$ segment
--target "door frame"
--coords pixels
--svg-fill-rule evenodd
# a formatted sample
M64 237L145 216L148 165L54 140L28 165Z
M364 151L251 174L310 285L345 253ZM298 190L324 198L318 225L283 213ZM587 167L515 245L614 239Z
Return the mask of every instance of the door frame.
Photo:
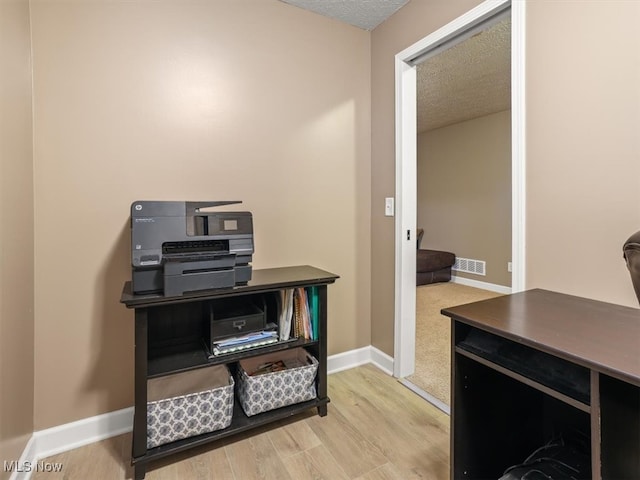
M417 83L416 65L423 59L451 47L454 40L456 44L483 29L487 21L511 11L511 91L512 167L512 292L525 290L525 71L525 2L506 0L487 0L473 9L399 53L395 56L396 94L396 182L395 263L394 377L400 378L411 375L415 369L416 295L416 266L417 164Z

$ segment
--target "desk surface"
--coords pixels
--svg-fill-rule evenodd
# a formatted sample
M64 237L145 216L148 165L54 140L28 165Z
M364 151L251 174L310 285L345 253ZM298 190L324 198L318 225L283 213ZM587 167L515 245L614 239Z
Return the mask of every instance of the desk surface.
M632 308L539 289L527 291L444 309L441 313L456 320L532 347L628 382L640 386L640 309Z

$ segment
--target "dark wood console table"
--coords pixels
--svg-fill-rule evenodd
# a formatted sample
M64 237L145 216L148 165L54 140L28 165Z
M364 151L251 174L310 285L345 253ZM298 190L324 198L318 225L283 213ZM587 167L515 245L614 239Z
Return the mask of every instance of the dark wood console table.
M250 281L245 285L222 289L191 292L178 296L168 297L161 295L132 295L131 282L125 283L120 302L135 310L135 395L132 456L136 480L144 478L147 464L152 461L180 451L215 441L236 433L246 431L296 414L311 408L317 408L319 415L326 416L328 399L327 393L327 285L334 283L339 276L310 266L289 267L254 270ZM175 441L152 448L147 449L147 379L225 363L230 368L242 358L302 347L318 360L316 379L316 398L308 401L283 407L248 417L236 401L230 426L224 429ZM280 342L211 358L204 349L202 335L204 325L207 320L202 313L206 302L214 302L230 297L265 295L275 295L282 289L316 287L318 296L318 338L313 340L301 338L286 342ZM275 312L268 313L271 322L278 322Z
M509 466L519 464L552 437L567 431L583 435L591 458L591 479L596 480L640 480L640 310L554 292L537 289L441 310L452 322L451 479L498 480Z

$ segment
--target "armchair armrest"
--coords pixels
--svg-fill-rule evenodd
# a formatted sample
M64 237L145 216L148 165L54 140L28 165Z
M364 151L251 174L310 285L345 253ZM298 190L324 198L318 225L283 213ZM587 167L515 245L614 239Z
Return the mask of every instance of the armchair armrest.
M638 231L629 238L625 243L623 247L623 255L630 273L634 288L636 294L640 303L640 231Z

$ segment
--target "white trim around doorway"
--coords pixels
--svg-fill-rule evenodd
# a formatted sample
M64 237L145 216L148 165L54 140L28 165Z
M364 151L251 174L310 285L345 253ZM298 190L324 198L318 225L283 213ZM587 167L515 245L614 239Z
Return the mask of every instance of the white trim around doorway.
M394 364L394 376L400 378L413 374L415 366L415 314L416 310L415 239L411 232L416 232L417 191L416 180L417 161L416 90L416 65L423 58L443 50L442 45L453 40L460 41L476 33L480 26L491 19L510 11L512 27L511 35L512 139L512 292L522 291L525 287L525 60L525 2L506 0L487 0L478 6L396 55L395 61L396 83L396 168L395 271Z

